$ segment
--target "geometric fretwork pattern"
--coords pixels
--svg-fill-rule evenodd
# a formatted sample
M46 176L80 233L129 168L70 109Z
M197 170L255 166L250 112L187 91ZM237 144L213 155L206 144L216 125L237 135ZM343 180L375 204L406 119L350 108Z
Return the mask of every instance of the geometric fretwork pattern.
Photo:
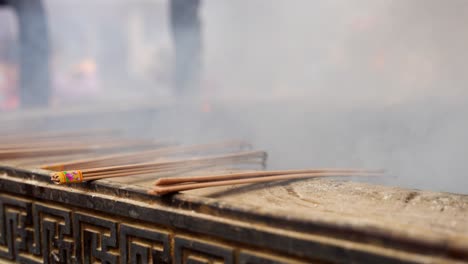
M170 250L170 241L169 236L167 233L149 228L141 228L125 224L121 224L120 227L120 239L119 237L121 263L170 263L171 257Z
M9 195L0 194L0 259L7 259L21 263L166 263L191 264L198 263L281 263L272 259L268 259L246 254L239 248L173 231L170 227L155 227L151 225L128 223L119 218L97 215L91 211L75 210Z
M231 248L208 242L188 237L176 236L175 239L175 263L178 264L187 263L198 264L221 263L225 263L229 264L234 263L234 250Z

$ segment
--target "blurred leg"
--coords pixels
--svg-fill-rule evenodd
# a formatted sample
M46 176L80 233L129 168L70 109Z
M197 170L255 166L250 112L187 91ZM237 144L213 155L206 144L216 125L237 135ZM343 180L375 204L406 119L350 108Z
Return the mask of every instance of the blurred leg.
M170 9L171 27L175 51L174 85L177 93L180 94L189 94L198 90L200 81L201 53L201 25L199 15L200 0L171 0L170 5Z
M22 107L32 107L47 106L49 99L50 90L49 55L49 42L45 11L42 0L9 0L8 2L14 9L16 13L19 26L20 60L20 99Z

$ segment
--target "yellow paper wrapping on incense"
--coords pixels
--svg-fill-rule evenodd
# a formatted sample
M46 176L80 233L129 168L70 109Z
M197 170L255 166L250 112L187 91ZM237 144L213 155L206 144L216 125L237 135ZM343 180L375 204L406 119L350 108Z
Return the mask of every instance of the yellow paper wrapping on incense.
M83 180L83 175L81 171L79 170L75 170L71 171L63 171L54 173L53 177L55 182L58 184L77 183L82 182Z

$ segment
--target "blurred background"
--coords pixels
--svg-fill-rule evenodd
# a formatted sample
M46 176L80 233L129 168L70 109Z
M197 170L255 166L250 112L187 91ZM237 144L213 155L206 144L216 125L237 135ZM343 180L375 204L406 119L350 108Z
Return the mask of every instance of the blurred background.
M195 7L199 41L191 39L193 31L180 33L183 37L178 43L196 45L199 58L176 61L185 48L177 48L171 28L171 0L44 0L50 42L49 59L51 91L49 97L49 105L61 107L94 104L109 104L118 107L129 102L151 104L169 103L176 104L157 120L149 120L151 134L162 137L169 135L188 141L219 138L238 137L247 139L270 153L269 168L334 167L362 167L386 169L392 177L377 181L382 184L450 192L468 193L468 127L465 120L468 111L466 86L468 79L468 32L464 27L468 14L468 1L416 0L411 1L373 0L294 0L202 0ZM15 14L11 8L0 8L0 111L7 115L20 109L19 88L19 28ZM197 59L195 70L196 76L181 94L177 89L177 70Z

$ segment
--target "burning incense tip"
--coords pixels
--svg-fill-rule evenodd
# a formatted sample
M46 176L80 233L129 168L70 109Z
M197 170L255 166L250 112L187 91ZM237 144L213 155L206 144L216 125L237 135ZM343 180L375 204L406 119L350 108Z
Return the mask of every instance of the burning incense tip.
M74 183L78 183L83 181L83 175L82 171L78 170L74 170L72 171L65 171L55 172L51 174L51 179L54 183L59 184Z

